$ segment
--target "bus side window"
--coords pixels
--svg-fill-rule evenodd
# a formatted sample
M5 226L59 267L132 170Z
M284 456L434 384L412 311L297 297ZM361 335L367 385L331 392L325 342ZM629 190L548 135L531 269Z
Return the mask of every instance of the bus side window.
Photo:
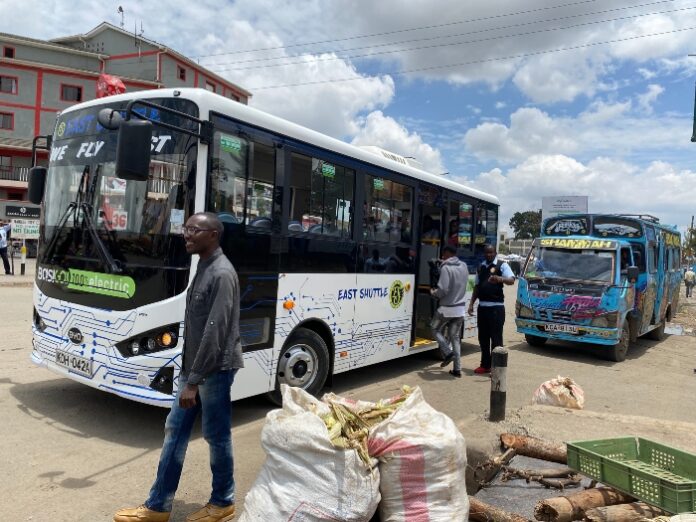
M290 201L288 232L305 232L327 236L351 238L352 232L353 202L355 171L332 163L293 152L292 157L290 184Z
M643 254L644 250L643 249L643 245L636 244L632 244L633 257L634 265L638 267L640 272L645 272L646 270L645 262L645 258Z
M209 181L208 210L217 213L221 221L234 224L244 223L260 230L270 230L272 221L273 193L275 178L275 149L270 146L244 139L240 137L216 131L214 143L213 162Z
M412 190L409 186L365 174L365 199L364 206L365 220L363 233L364 239L395 243L411 243L412 217Z
M658 268L658 251L656 246L650 246L648 252L648 269L650 273L656 273Z
M622 248L620 254L620 270L621 274L627 274L627 269L631 264L631 257L629 248Z
M207 209L212 212L218 213L221 221L236 224L243 223L245 196L245 185L247 174L249 146L248 141L240 137L216 131L213 147L213 161L209 176L209 185Z

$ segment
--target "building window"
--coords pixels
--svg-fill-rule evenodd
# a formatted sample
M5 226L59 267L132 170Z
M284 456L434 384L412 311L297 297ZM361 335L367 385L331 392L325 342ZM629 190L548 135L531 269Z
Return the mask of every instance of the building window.
M3 57L6 58L14 59L15 57L15 47L5 46L3 48Z
M12 169L12 158L9 156L4 156L0 155L0 175L4 174L6 175L11 173Z
M0 113L0 129L13 130L14 126L14 114L10 113Z
M7 200L18 201L22 201L23 199L23 194L20 192L8 192Z
M11 76L6 76L2 75L4 76L0 76L0 92L10 94L18 94L18 78Z
M216 87L213 83L206 81L205 88L209 91L215 93L216 91Z
M62 84L61 87L61 101L76 102L81 102L83 98L82 96L83 90L81 86L68 85Z
M186 69L180 66L177 66L177 75L178 79L182 81L186 81Z
M231 92L227 97L235 101L239 102L240 100L239 96L238 96Z

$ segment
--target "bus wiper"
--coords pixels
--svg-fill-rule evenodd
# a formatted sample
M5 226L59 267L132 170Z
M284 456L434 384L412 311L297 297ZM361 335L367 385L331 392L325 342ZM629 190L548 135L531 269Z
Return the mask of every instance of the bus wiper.
M109 269L109 273L121 273L122 269L110 253L101 238L99 237L97 229L91 217L92 207L87 203L82 203L80 207L83 215L83 227L86 223L87 228L100 256Z
M83 170L81 175L80 180L74 200L68 204L63 214L59 220L58 225L50 242L46 249L42 258L42 262L52 262L54 258L54 252L60 236L70 216L73 215L73 223L76 219L76 211L82 200L86 177L88 177L90 170L89 165L86 165Z

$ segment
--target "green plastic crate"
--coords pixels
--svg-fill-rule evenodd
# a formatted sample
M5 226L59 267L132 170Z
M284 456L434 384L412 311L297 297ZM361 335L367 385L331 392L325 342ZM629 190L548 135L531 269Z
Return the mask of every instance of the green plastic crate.
M625 437L610 439L568 442L567 447L568 466L575 470L673 514L692 512L696 512L696 455L645 439L636 437Z

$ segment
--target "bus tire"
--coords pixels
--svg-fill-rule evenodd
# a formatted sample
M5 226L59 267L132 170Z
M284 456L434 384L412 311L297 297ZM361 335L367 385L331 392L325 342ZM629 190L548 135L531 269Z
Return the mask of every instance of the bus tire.
M656 328L647 333L646 337L652 340L659 341L664 340L666 336L665 333L665 321L663 320Z
M291 386L298 387L315 396L323 389L329 370L329 355L327 346L323 338L312 330L305 328L298 328L287 340L281 352L277 367L275 389L267 394L268 398L277 405L283 404L280 389L281 384L287 384Z
M617 344L609 348L606 353L606 358L611 361L618 362L623 362L626 358L630 343L630 332L628 322L624 321L621 338Z
M525 341L531 346L536 347L540 347L545 345L548 339L544 337L537 336L529 334L525 334Z

